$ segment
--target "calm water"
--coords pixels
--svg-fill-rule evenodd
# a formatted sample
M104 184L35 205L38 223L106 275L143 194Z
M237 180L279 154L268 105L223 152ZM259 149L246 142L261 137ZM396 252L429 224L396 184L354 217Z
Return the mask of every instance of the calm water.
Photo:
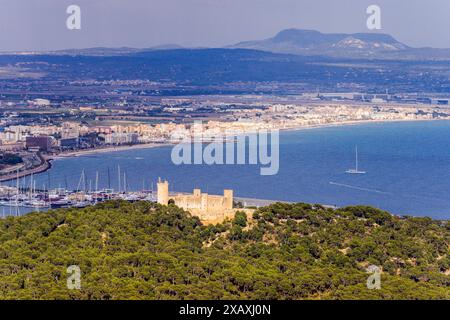
M117 187L117 165L126 172L128 189L149 189L159 176L169 180L172 191L190 191L197 186L210 193L221 193L224 188L233 188L236 196L327 204L339 206L361 204L372 205L394 213L450 219L450 122L436 121L432 122L414 122L371 124L313 129L282 133L280 137L280 169L277 176L259 176L259 165L189 165L175 166L170 159L171 147L125 151L56 160L51 170L36 177L38 187L46 186L77 188L82 169L86 170L87 186L91 182L94 188L95 172L99 171L101 187ZM358 145L361 170L367 171L366 175L349 175L344 172L354 166L354 145Z

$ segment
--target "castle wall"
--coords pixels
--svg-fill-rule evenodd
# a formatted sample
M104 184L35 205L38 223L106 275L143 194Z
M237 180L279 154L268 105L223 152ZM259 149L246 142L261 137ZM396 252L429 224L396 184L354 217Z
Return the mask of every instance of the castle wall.
M169 204L169 200L173 200L176 205L190 212L194 215L199 217L203 221L209 221L220 222L227 218L233 218L235 211L233 208L233 190L224 190L224 196L216 195L210 195L206 193L201 193L201 189L194 189L193 193L188 195L181 194L170 196L169 193L169 185L167 181L162 182L160 181L157 186L158 203L165 205Z

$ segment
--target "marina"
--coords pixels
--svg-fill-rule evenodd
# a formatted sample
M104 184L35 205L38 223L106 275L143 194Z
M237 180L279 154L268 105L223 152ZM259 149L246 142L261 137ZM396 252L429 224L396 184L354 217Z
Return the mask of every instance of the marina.
M140 201L156 201L156 194L151 190L129 191L117 191L113 189L85 190L87 189L73 190L69 190L62 188L47 190L40 190L32 188L20 188L4 186L0 186L0 215L3 217L12 215L13 216L21 215L26 212L39 211L44 211L49 209L68 208L70 207L81 208L85 207L109 200L122 200L131 202Z

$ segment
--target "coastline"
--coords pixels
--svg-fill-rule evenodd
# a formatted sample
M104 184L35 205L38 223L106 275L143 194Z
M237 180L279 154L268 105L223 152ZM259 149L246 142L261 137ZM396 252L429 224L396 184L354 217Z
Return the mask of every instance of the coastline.
M95 149L81 150L73 151L65 153L61 153L56 155L49 155L41 156L43 163L37 167L17 173L13 173L0 177L0 182L5 182L12 181L17 179L17 177L21 178L29 176L35 174L43 173L51 169L52 165L52 161L67 158L77 157L82 155L106 153L139 149L147 149L166 146L171 145L168 143L153 143L149 144L142 144L127 146L118 146Z
M41 156L41 157L43 161L40 165L31 169L16 173L12 173L2 177L0 177L0 182L6 182L15 180L18 178L26 177L32 175L41 173L45 172L50 169L52 168L51 158L46 158Z
M276 202L296 202L315 203L337 207L348 205L365 204L384 209L395 215L429 216L448 219L447 208L441 208L445 203L445 193L442 186L423 191L424 187L417 178L408 171L408 160L406 166L397 173L390 169L385 172L393 172L393 177L401 177L397 181L413 182L400 185L398 190L383 189L385 184L384 178L390 175L380 175L384 167L373 160L368 161L368 176L361 179L356 176L344 175L344 170L350 166L344 164L335 166L332 171L324 172L321 168L327 168L327 163L336 163L345 158L348 163L353 163L345 150L332 161L324 160L323 166L315 168L309 178L307 173L303 182L296 179L287 178L286 182L289 187L282 192L265 188L263 183L260 188L251 181L235 182L239 177L240 168L231 170L234 179L229 179L218 165L211 171L217 179L225 179L218 185L236 189L235 198L251 206L262 206ZM141 180L145 179L147 185L160 175L168 174L170 181L180 179L181 185L171 191L178 193L188 192L197 185L207 188L210 183L209 174L198 178L199 171L187 168L173 171L170 156L171 146L159 149L151 149L165 145L152 143L133 146L125 146L82 151L102 152L98 155L75 156L72 152L64 154L67 160L53 163L51 178L54 186L68 185L70 190L76 188L81 168L87 168L87 179L94 177L95 169L100 171L102 186L109 185L105 181L107 166L114 168L120 160L120 168L127 171L129 190L140 190ZM316 140L317 136L341 135L346 138L343 145L341 139L330 139L334 151L346 144L349 149L354 139L367 133L378 152L384 152L384 140L379 137L409 137L410 131L420 135L423 130L432 137L441 137L438 141L448 143L450 121L421 122L390 121L383 125L384 121L334 123L332 124L296 128L300 130L318 128L320 130L282 132L280 142L294 143L293 148L283 150L288 160L292 150L308 151L310 142L315 142L317 151L311 159L321 161L322 140ZM329 185L329 181L337 181L353 186L349 190L345 189L321 188ZM377 184L378 178L383 183L372 187L391 193L387 196L356 188L369 188L372 183ZM47 183L47 173L35 175L39 186ZM286 164L290 176L297 177L289 171L299 166ZM117 176L112 172L112 185L117 186ZM329 174L336 174L340 180L329 179ZM394 139L396 147L404 142L400 139ZM272 180L276 183L284 181L284 177ZM199 179L192 187L189 179ZM396 149L389 149L389 155L395 154ZM420 190L413 186L410 190L408 185L422 186ZM307 161L312 167L316 166L315 162ZM418 209L410 203L420 203ZM318 183L309 188L310 181ZM130 151L122 151L136 148L142 150ZM324 141L324 148L328 147L328 141ZM108 154L112 149L119 152ZM14 186L14 182L9 182L8 186ZM389 132L383 135L379 130ZM407 139L412 146L415 142ZM446 153L438 152L440 157ZM321 128L331 126L338 128ZM157 163L149 164L156 159ZM373 163L375 167L369 168ZM424 176L430 176L427 172ZM63 176L67 174L69 179ZM354 124L357 126L347 127ZM401 160L398 164L403 165ZM431 172L433 176L437 173Z
M45 172L51 169L52 166L51 161L67 158L77 157L86 155L108 153L141 149L147 149L170 146L173 146L173 143L167 142L162 143L148 143L133 145L118 146L106 147L94 149L80 150L64 152L54 155L48 155L42 156L44 162L39 166L23 172L19 172L18 176L20 178ZM412 122L446 121L450 121L450 119L394 119L390 120L355 120L340 122L322 124L295 126L284 128L279 128L279 132L285 132L335 127L358 125L379 123ZM18 174L14 173L0 178L0 182L5 182L15 180ZM245 133L252 133L249 131Z
M95 149L79 150L59 153L55 155L45 156L45 160L55 160L93 154L97 154L142 149L148 149L162 147L173 146L175 143L165 142L163 143L147 143L132 145L116 146L99 148ZM445 121L450 121L450 119L404 119L406 120L398 119L392 120L357 120L314 125L300 126L296 126L285 128L279 128L280 131L284 132L304 130L325 128L330 127L336 127L357 125L378 123L413 122ZM249 131L245 133L251 132Z
M392 123L399 122L397 123L410 122L420 122L443 121L450 121L450 119L395 119L389 120L354 120L342 122L329 123L325 124L310 125L304 126L296 126L289 128L283 128L279 131L289 132L287 131L296 131L312 129L316 129L332 127L351 126L356 125L367 124L388 123Z
M121 146L117 146L101 148L94 149L80 150L60 153L56 155L52 156L47 156L47 159L55 160L60 159L75 157L91 154L97 154L115 152L132 150L139 149L148 149L169 146L173 144L167 143L144 143L146 144L141 144Z

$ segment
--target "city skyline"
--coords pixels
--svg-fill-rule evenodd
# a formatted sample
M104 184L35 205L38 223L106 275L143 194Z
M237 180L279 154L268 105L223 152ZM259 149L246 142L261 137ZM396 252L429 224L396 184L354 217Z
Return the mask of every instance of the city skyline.
M394 3L385 0L371 1L344 0L337 3L327 1L291 0L275 1L269 0L259 1L249 0L243 3L235 0L224 2L212 0L167 1L157 0L148 1L136 0L125 3L120 0L107 1L99 0L94 2L85 0L71 1L42 0L39 4L24 0L15 1L3 0L0 15L0 40L3 44L1 51L40 51L79 48L102 47L124 47L145 48L169 44L175 44L185 47L221 47L234 44L242 41L267 39L282 30L292 28L317 30L326 33L335 33L374 32L366 28L366 8L370 5L375 4L381 7L382 29L375 32L388 33L401 42L413 47L450 48L450 38L442 35L442 30L450 29L450 22L447 17L445 8L450 9L450 3L444 0L435 0L424 3L418 0L410 1L399 0ZM80 6L82 15L81 30L70 30L66 29L67 7L74 4Z

